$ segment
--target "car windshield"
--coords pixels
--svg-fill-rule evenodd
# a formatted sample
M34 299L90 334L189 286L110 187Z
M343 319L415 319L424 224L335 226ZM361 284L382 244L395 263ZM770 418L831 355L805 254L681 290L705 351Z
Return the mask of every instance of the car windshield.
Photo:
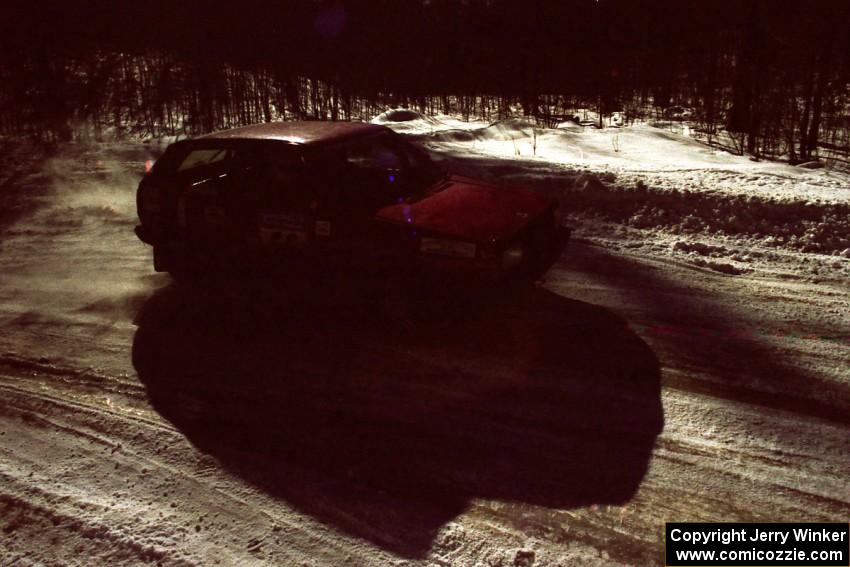
M381 136L346 147L344 154L345 166L357 175L366 176L374 180L377 186L385 188L383 192L385 204L397 202L412 202L425 196L426 191L442 178L444 174L430 159L426 153L395 136Z
M409 166L419 180L421 185L421 191L423 191L445 177L446 173L434 163L426 153L418 148L409 144L405 143L403 149L407 157Z

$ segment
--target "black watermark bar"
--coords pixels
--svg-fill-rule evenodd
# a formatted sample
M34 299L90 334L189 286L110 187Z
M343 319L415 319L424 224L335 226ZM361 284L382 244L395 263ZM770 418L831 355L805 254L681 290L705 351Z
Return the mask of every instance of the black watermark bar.
M667 523L665 538L665 564L669 567L699 567L703 566L754 567L794 566L807 567L850 567L850 524L846 523Z

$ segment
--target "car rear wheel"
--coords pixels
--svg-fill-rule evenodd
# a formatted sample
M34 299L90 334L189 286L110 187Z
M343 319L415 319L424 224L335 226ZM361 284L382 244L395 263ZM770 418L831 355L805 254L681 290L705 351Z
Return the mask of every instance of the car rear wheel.
M167 272L175 281L186 282L196 282L207 276L213 275L222 271L221 267L214 265L202 251L183 244L171 243L163 245L154 246L154 267L157 272Z

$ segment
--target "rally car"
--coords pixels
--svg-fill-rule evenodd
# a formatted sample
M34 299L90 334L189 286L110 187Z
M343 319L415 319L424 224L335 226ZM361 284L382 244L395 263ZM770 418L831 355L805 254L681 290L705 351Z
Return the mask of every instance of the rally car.
M138 237L153 248L154 270L197 277L229 270L241 273L279 269L294 275L344 266L343 273L372 273L384 280L411 276L419 282L459 282L475 286L511 281L530 281L539 277L561 255L570 234L561 224L557 202L532 191L441 172L427 154L384 126L363 123L306 121L268 123L227 130L171 144L142 180L137 190Z

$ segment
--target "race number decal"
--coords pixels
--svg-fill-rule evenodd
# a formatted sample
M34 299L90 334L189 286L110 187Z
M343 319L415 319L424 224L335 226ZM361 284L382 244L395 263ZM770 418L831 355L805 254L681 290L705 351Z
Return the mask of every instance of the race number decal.
M262 214L260 232L261 242L265 244L288 247L298 247L307 242L307 235L306 216L296 213L268 212Z
M303 245L307 240L307 233L303 231L295 231L291 230L262 227L260 231L261 242L265 244L288 247L295 247Z

